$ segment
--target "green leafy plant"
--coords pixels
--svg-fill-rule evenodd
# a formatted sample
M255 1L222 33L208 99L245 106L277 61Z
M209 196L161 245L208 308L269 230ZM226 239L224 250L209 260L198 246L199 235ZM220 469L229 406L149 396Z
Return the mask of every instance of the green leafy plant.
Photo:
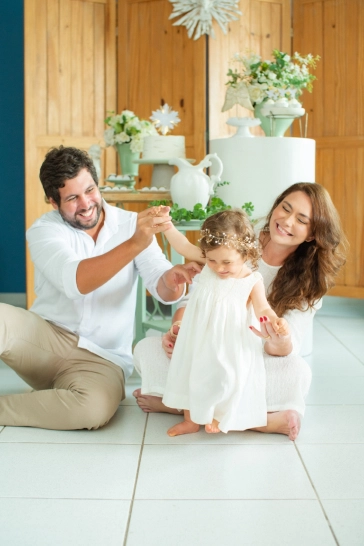
M152 201L149 203L149 207L162 205L163 206L171 206L170 215L174 223L187 222L194 220L198 220L202 221L216 213L224 210L228 210L232 208L230 205L225 204L223 200L216 196L213 196L204 210L201 203L197 203L194 207L192 211L190 211L184 208L179 208L178 203L171 204L171 202L167 200ZM254 205L250 202L246 202L241 207L250 217L254 209ZM221 183L221 185L229 184L227 183Z

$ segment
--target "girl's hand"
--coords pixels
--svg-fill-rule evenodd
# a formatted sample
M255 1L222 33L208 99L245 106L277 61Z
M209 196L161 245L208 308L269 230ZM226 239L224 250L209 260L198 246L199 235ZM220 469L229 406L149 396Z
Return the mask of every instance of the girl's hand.
M283 318L277 318L274 324L273 323L273 327L276 333L282 336L285 336L290 334L289 327L287 321Z
M283 321L285 326L282 334L275 331L275 330L270 320L265 315L264 317L260 317L261 331L252 326L249 327L255 335L265 340L266 340L264 347L266 353L272 356L287 356L292 350L292 346L290 333L288 323L283 319L277 319Z

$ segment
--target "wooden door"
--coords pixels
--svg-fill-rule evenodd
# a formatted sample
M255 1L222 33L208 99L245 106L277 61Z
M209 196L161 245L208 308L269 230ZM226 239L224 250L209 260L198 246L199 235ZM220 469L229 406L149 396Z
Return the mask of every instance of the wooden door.
M235 109L222 113L221 110L224 103L229 62L235 53L244 53L249 51L259 54L264 58L270 59L273 49L278 49L289 53L291 49L291 17L290 0L240 0L239 8L242 13L239 20L231 22L228 27L228 32L225 36L216 24L216 40L209 39L209 139L219 138L233 134L236 129L226 125L227 118L235 116L254 116L247 110L239 106L238 114ZM255 134L262 135L264 134L260 128L250 130Z
M115 0L24 0L25 26L25 120L26 180L25 184L26 208L26 228L30 227L37 218L51 208L45 202L43 190L38 175L40 166L48 149L61 144L86 149L96 143L103 145L104 120L107 110L116 110L116 42L115 38L116 18ZM32 262L27 252L27 306L31 305L34 299L34 274ZM116 164L115 154L109 149L103 153L102 162L104 173L115 172Z
M173 131L171 135L184 135L186 139L186 157L200 161L205 156L206 104L206 54L205 37L195 41L188 38L186 28L181 26L174 26L169 17L172 11L172 4L167 0L119 0L118 17L118 111L125 109L133 110L137 116L148 120L153 111L158 109L160 105L166 103L179 113L181 121ZM150 184L151 167L140 166L139 188Z
M327 188L340 214L350 245L347 265L338 279L337 286L329 293L341 296L364 298L364 101L364 3L359 0L294 0L294 50L304 54L311 53L320 55L321 59L315 72L317 77L312 95L306 92L304 96L304 106L309 115L308 136L315 139L317 144L317 166L316 181Z

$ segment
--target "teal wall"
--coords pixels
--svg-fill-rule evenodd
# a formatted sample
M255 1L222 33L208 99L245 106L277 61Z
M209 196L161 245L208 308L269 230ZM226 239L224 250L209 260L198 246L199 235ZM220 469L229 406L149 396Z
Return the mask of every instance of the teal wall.
M25 293L25 225L24 186L24 96L23 11L23 0L0 0L0 159L0 223L1 227L0 244L0 293Z

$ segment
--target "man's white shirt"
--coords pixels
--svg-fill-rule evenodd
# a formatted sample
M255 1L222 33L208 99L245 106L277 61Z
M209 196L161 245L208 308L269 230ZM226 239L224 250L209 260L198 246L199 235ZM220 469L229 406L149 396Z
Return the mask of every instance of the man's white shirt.
M105 220L96 242L83 230L74 228L64 221L58 211L49 212L37 220L27 232L27 239L31 257L35 267L35 292L37 297L30 310L45 319L80 336L78 346L88 350L122 367L126 378L131 374L133 368L131 351L134 323L138 273L141 276L149 292L160 301L166 304L157 293L157 284L161 275L172 267L163 254L155 238L149 247L142 252L131 262L124 267L109 281L91 293L84 295L79 292L76 281L77 268L80 261L104 254L132 237L136 230L137 214L113 207L103 201Z

